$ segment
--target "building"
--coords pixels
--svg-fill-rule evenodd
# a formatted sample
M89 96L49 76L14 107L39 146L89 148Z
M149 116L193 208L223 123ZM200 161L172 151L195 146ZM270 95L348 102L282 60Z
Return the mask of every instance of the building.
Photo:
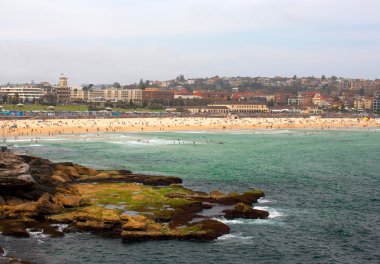
M376 94L376 95L373 101L373 110L376 111L380 111L380 94Z
M222 114L229 114L244 113L248 114L257 113L264 113L269 112L269 110L266 104L249 102L238 102L228 103L220 102L222 103L209 104L208 106L202 107L192 107L188 108L188 111L192 113L199 113Z
M64 103L68 103L70 100L71 94L71 90L69 86L68 88L68 81L67 83L68 78L66 78L62 73L60 79L59 77L59 81L58 85L54 86L53 92L56 96L57 100L57 102Z
M319 93L316 93L312 99L313 105L320 107L326 106L327 103L325 97Z
M158 88L146 88L146 89L142 91L142 101L150 103L159 101L166 102L173 100L174 100L174 95L175 91L169 90L161 90Z
M300 95L294 96L292 96L288 97L288 105L300 105L302 100L302 95L298 94Z
M136 104L140 105L142 100L142 90L140 89L125 89L105 88L107 89L103 89L103 96L107 101L111 101L115 102L119 101L126 102L131 102L131 101L135 104Z
M142 89L123 89L111 87L107 88L99 89L91 89L80 87L73 87L71 90L70 100L73 101L96 102L103 102L107 101L114 102L131 102L131 101L135 104L140 105L142 101Z
M64 77L62 73L60 79L59 77L59 82L58 86L61 87L67 87L68 81L67 83L68 78Z
M182 99L189 100L198 99L202 99L202 97L195 95L191 92L184 88L174 93L174 99Z
M13 98L18 97L19 100L24 102L27 101L31 102L38 99L44 95L44 91L43 88L33 85L17 85L13 86L1 87L0 90L1 94L4 95L8 96L8 98Z
M374 99L370 97L359 97L354 100L354 108L358 110L370 110L374 107L373 106Z

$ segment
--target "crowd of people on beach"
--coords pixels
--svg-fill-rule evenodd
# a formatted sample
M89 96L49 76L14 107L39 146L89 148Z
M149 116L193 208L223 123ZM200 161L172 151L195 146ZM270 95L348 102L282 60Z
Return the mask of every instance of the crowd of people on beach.
M129 132L172 131L194 130L259 129L284 129L288 128L309 129L348 129L358 127L380 127L380 119L372 118L248 118L234 118L230 117L222 118L190 117L166 117L164 118L130 118L108 119L53 119L39 120L35 119L27 120L1 120L0 125L2 129L3 136L12 136L16 139L21 136L38 136L42 135L53 136L65 134L82 133L104 133Z

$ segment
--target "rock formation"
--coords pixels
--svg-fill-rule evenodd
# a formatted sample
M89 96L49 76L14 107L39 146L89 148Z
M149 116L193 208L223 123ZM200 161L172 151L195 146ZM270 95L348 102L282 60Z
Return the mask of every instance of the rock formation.
M250 205L265 194L260 190L251 190L241 194L235 193L225 194L215 190L210 193L192 191L181 186L182 180L177 177L156 176L135 174L127 170L96 170L68 162L62 163L54 163L46 159L4 152L0 154L0 220L0 227L2 234L23 237L29 237L28 229L36 228L53 236L60 236L64 233L52 224L63 223L68 224L67 231L86 230L109 236L118 236L127 241L174 239L212 240L222 235L230 232L230 227L208 216L202 215L202 211L207 210L218 204L227 206L223 212L226 219L239 218L268 218L269 212L253 209ZM232 204L236 206L231 209Z

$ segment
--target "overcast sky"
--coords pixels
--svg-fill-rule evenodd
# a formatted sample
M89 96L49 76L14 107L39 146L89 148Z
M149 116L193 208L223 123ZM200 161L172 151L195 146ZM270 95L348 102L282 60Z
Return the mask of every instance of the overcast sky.
M62 72L67 76L71 85L85 83L112 83L117 81L123 84L138 82L140 78L152 80L168 80L184 73L185 77L236 76L317 76L321 75L366 78L380 78L380 0L153 0L0 0L0 83L14 82L47 81L55 83Z

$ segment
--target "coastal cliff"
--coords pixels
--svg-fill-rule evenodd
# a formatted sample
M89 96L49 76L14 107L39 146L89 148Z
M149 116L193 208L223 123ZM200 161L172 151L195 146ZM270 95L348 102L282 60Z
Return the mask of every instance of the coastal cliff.
M215 216L231 219L236 218L266 218L270 215L266 211L254 209L251 203L256 203L259 198L265 196L261 190L249 190L241 194L237 193L224 194L218 191L213 191L209 193L193 191L182 186L182 181L179 177L156 176L135 174L127 170L96 170L68 162L62 163L54 163L46 159L24 155L17 155L4 151L0 156L0 231L6 236L28 237L30 230L39 230L51 236L63 236L65 232L74 232L84 230L93 232L101 235L121 237L125 241L135 241L173 239L212 240L231 231L226 224L215 220Z

